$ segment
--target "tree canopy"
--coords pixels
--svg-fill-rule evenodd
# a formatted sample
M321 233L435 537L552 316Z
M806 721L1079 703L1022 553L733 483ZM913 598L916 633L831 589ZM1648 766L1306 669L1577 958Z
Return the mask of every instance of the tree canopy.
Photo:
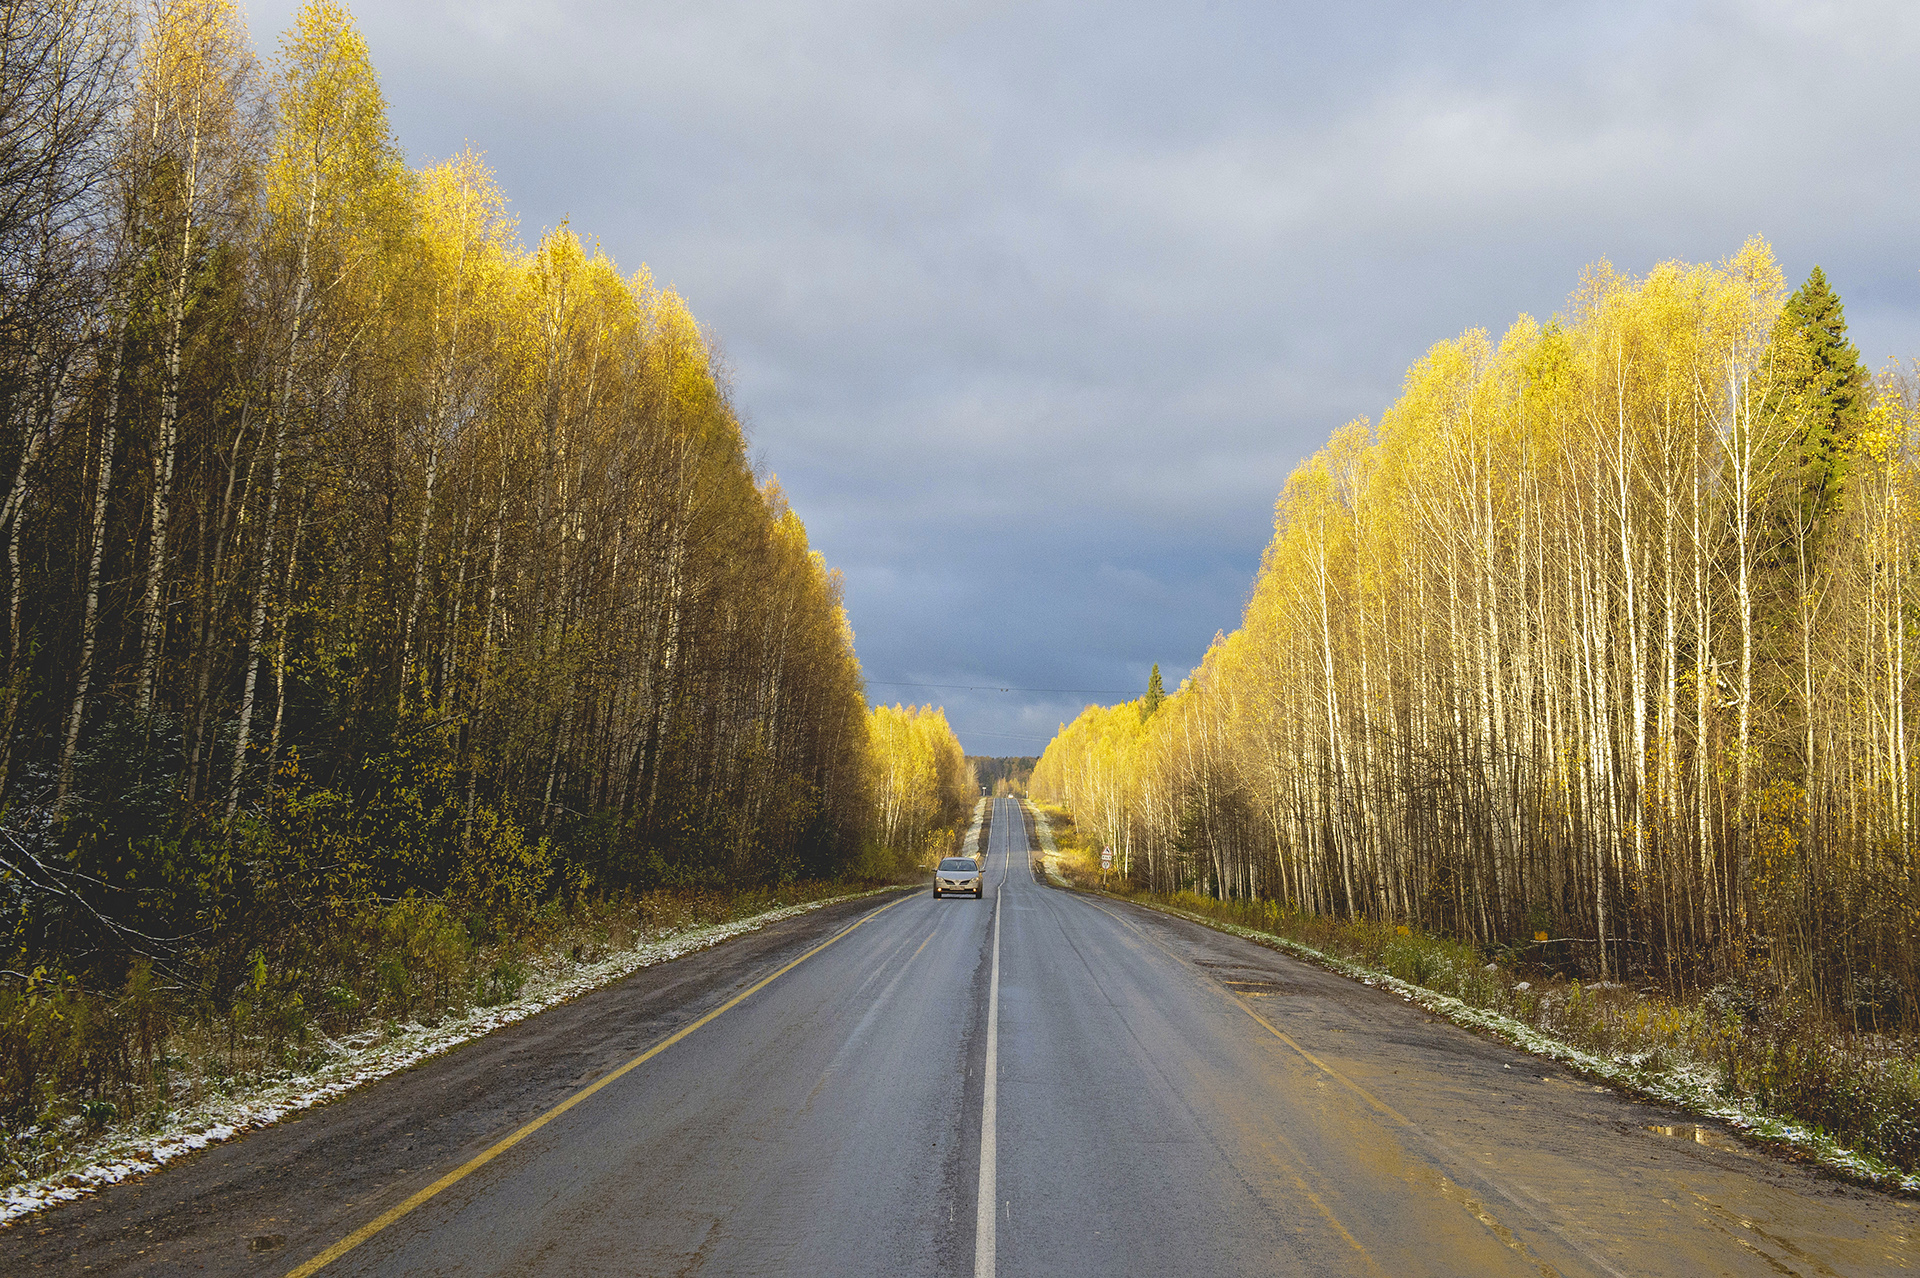
M1874 385L1861 374L1836 295L1819 270L1789 298L1769 248L1757 239L1717 266L1664 263L1640 279L1597 264L1552 323L1523 317L1497 342L1478 330L1432 347L1380 421L1344 425L1288 478L1246 616L1150 719L1133 707L1090 707L1050 743L1033 776L1034 793L1069 803L1079 826L1153 888L1272 898L1309 911L1419 924L1493 946L1546 934L1574 939L1581 970L1675 984L1760 980L1867 1025L1920 1017L1920 926L1909 651L1920 550L1914 516L1920 457L1915 381L1896 370Z
M825 565L774 477L758 472L711 340L683 299L563 224L525 241L483 158L470 151L415 171L404 163L365 39L340 3L311 0L263 66L231 0L156 0L142 20L115 0L8 7L0 101L0 398L8 613L0 641L0 798L10 834L59 875L4 897L20 971L42 955L94 954L109 967L128 958L127 936L222 936L228 961L357 907L411 893L522 901L667 885L740 886L838 874L879 846L902 850L965 814L960 748L937 711L868 714L838 574ZM929 766L885 777L900 728Z

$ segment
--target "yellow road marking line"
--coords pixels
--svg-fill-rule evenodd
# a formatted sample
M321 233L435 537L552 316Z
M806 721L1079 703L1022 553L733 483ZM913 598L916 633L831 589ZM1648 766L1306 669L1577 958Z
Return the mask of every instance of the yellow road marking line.
M786 973L882 913L911 898L903 896L871 912L837 934L809 950L708 1013L571 1096L463 1164L289 1272L285 1278L308 1278L517 1144L581 1102L733 1008Z
M1301 1173L1313 1170L1311 1161L1283 1132L1275 1132L1273 1137L1293 1159L1298 1168L1286 1165L1276 1157L1274 1161L1299 1192L1352 1250L1371 1274L1384 1275L1387 1271L1349 1229L1323 1198L1311 1187ZM1159 948L1177 962L1181 961L1169 948L1130 921L1095 901L1087 900L1089 904L1112 918L1124 928Z
M1247 1004L1237 990L1228 995L1233 1003L1295 1052L1382 1114L1410 1131L1424 1134L1419 1126L1354 1080L1329 1066ZM1535 1255L1517 1235L1489 1213L1483 1205L1443 1172L1433 1169L1432 1174L1438 1179L1441 1196L1464 1208L1507 1247L1533 1266L1546 1278L1557 1278L1558 1271Z
M930 932L928 936L915 951L910 957L908 961L910 963L922 952L938 932L937 927L934 932Z
M1385 1272L1382 1267L1319 1196L1308 1187L1304 1179L1296 1173L1289 1171L1289 1175L1303 1195L1367 1266L1371 1272L1381 1274Z
M1375 1096L1362 1085L1330 1066L1274 1025L1240 997L1240 991L1229 991L1229 1000L1300 1056L1379 1112L1399 1125L1417 1130L1417 1124Z
M1399 1125L1417 1129L1415 1124L1355 1081L1333 1068L1269 1021L1245 1001L1239 990L1227 989L1222 991L1228 1002L1252 1018L1282 1042L1324 1074L1338 1082L1373 1108ZM1178 962L1183 962L1169 947L1114 911L1099 902L1089 900L1088 903L1153 944ZM1209 987L1221 989L1214 981L1206 981Z

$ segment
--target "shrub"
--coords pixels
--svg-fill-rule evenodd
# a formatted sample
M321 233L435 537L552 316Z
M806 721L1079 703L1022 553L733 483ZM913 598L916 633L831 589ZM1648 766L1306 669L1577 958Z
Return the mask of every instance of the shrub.
M545 837L530 844L524 831L512 819L484 806L477 814L470 839L461 854L448 891L485 919L490 932L511 931L531 915L546 888L553 866L553 848Z

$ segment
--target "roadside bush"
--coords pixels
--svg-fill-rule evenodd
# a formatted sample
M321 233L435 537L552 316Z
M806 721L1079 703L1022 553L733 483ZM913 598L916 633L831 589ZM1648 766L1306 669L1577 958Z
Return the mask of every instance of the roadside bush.
M473 986L473 1002L480 1006L494 1006L511 1001L519 996L525 984L526 970L509 947L508 951L497 957L484 972L475 974Z
M444 901L409 894L380 912L378 951L381 955L383 993L389 1013L404 1016L412 1013L431 1018L449 1009L468 968L473 948L466 924Z
M38 968L18 987L0 987L0 1117L12 1124L34 1121L46 1096L66 1090L76 1090L73 1079L62 1076L62 1063L71 1057L67 1046L71 1033L70 1003L74 993L66 979Z
M0 986L0 1124L8 1127L53 1122L75 1115L94 1130L119 1115L137 1113L162 1079L162 1047L168 1025L149 964L137 963L119 997L90 993L70 974L39 967Z
M471 838L461 855L449 885L449 893L485 920L489 934L511 932L529 918L545 891L553 869L553 848L545 837L530 843L524 830L510 818L483 806L476 816Z

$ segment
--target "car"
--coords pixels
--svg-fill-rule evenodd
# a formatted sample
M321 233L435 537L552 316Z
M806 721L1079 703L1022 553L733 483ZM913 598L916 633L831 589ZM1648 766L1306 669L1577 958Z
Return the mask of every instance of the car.
M932 894L937 898L950 894L972 895L977 900L983 896L984 874L978 863L970 857L944 857L936 868Z

